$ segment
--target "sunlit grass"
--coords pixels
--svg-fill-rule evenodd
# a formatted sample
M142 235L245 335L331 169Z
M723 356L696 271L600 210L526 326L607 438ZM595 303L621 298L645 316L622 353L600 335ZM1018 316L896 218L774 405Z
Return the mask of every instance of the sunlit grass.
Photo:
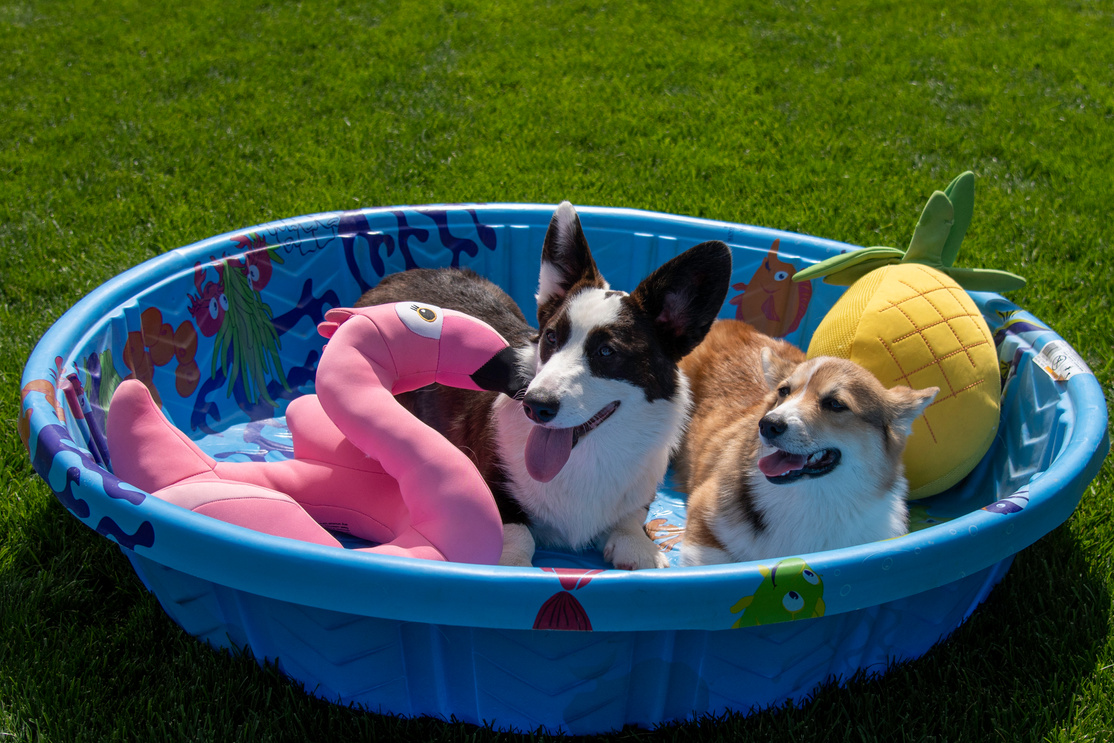
M1114 10L1108 2L812 3L729 3L277 2L100 3L62 0L0 3L0 420L0 737L16 741L203 740L508 739L470 726L376 716L321 703L250 659L213 652L175 628L140 585L117 548L70 518L33 473L15 431L20 371L36 339L78 298L122 270L181 244L285 216L364 206L472 201L516 201L633 207L790 229L858 244L904 246L927 195L967 168L977 173L975 216L958 263L1013 270L1031 283L1010 297L1049 323L1081 352L1112 400L1114 179ZM947 644L884 677L828 688L802 708L623 734L633 740L1102 740L1114 737L1114 630L1111 626L1114 478L1107 464L1069 523L1021 554L1003 584Z

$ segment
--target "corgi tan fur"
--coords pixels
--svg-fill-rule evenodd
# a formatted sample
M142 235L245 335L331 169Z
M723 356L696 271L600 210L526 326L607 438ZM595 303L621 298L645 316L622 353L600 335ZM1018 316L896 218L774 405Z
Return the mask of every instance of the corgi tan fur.
M690 494L682 558L683 565L715 564L798 555L900 536L907 531L906 481L902 457L912 423L933 400L939 388L916 390L900 386L887 390L869 371L850 361L829 357L810 359L788 342L768 337L742 321L720 319L697 348L680 362L694 397L694 412L674 463L680 486Z

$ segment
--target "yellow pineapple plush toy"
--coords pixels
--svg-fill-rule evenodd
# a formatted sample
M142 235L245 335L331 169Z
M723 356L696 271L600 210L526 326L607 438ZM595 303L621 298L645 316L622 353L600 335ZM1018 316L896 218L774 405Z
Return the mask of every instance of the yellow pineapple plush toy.
M990 329L966 290L1000 292L1022 287L1025 279L1005 271L957 268L952 266L974 210L974 174L967 171L953 180L944 192L935 191L924 208L907 251L884 247L867 248L836 256L794 274L794 282L823 277L826 283L850 287L823 319L813 336L807 352L808 358L825 355L849 359L869 369L887 388L899 384L918 389L937 385L942 391L914 424L904 457L910 500L936 494L956 484L980 462L994 440L999 422L1000 382L997 354Z

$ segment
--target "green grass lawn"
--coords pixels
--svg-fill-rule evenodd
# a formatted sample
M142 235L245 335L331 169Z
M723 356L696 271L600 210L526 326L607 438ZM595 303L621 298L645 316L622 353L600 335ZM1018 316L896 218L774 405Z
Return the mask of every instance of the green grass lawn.
M516 736L440 721L394 719L327 705L247 658L215 653L178 630L143 589L116 546L72 519L33 472L16 430L21 370L36 339L81 296L124 269L172 248L280 217L367 206L473 201L514 201L633 207L787 229L859 244L904 246L927 195L967 168L978 174L975 216L958 263L1015 270L1030 281L1010 298L1053 326L1088 361L1111 401L1114 376L1114 207L1114 5L1108 0L928 3L850 2L653 3L356 2L0 0L0 620L0 741L160 740L507 740ZM888 675L821 690L803 707L615 735L629 740L1109 740L1114 738L1114 522L1114 476L1108 462L1069 521L1020 555L1002 585L948 642Z

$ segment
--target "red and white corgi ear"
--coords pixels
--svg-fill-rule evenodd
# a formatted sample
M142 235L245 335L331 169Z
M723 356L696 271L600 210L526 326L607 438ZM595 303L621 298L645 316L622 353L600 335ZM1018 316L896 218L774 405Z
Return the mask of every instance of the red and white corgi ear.
M934 400L939 391L939 387L931 387L919 390L915 390L904 386L896 386L887 390L894 412L893 425L895 429L900 431L905 435L909 435L912 431L912 427L914 422Z
M553 215L544 240L538 289L536 294L539 326L544 327L561 302L574 286L582 285L590 287L608 288L594 261L575 209L568 201L563 201Z
M767 384L770 390L777 390L783 381L787 379L798 365L797 363L784 358L776 354L768 346L761 349L761 361L763 373Z
M731 271L731 254L727 244L714 239L695 246L665 263L641 282L631 295L631 299L651 318L659 341L668 355L676 362L686 355L702 341L719 313L726 297Z

